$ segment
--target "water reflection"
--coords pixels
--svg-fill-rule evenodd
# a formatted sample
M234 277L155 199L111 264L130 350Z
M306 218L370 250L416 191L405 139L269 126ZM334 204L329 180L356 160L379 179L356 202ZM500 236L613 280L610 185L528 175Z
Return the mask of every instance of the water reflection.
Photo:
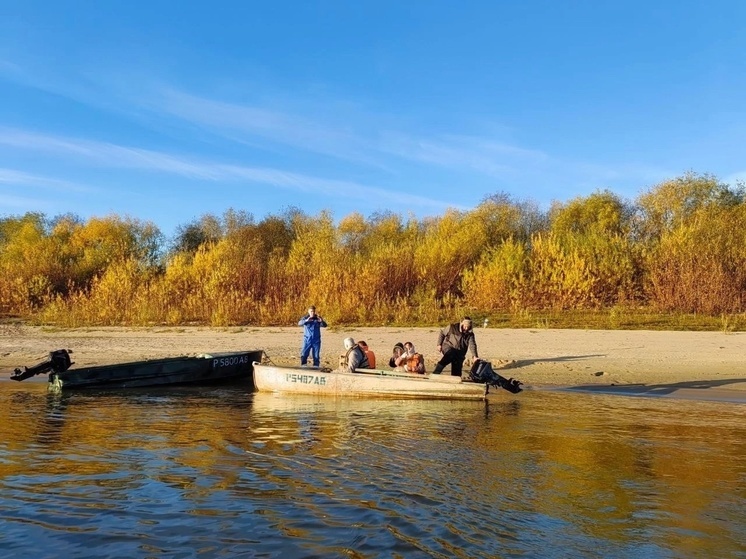
M241 553L288 557L378 556L427 557L562 556L661 557L736 556L744 553L746 453L744 447L746 406L718 403L663 401L596 395L529 392L488 402L392 401L273 396L228 387L47 394L44 385L0 383L0 513L4 519L0 543L13 556L47 555L149 557L163 555L206 556Z

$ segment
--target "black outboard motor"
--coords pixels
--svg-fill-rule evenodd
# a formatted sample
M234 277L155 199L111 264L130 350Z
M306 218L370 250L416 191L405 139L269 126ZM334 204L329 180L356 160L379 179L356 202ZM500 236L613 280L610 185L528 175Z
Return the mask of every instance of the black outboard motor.
M491 365L488 361L480 360L474 363L470 372L469 379L474 382L483 383L489 386L498 387L502 388L510 392L515 394L522 391L521 382L512 378L508 379L500 375L493 370Z
M31 367L22 367L24 369L16 368L10 378L12 380L21 381L36 375L51 371L58 373L66 371L73 363L70 358L71 350L59 349L50 352L48 360Z

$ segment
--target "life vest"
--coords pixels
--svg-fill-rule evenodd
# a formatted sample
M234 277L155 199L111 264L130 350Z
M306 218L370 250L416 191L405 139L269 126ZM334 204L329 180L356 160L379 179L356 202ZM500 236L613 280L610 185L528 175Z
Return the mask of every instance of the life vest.
M369 350L364 350L364 352L367 358L369 365L370 368L373 369L376 367L376 358L374 353L372 350L368 349Z
M344 366L348 368L350 361L350 356L353 351L358 350L362 358L358 364L356 368L370 368L370 367L366 353L357 345L355 345L349 349L348 349L344 357Z
M424 357L419 353L415 353L408 357L406 362L405 369L410 372L421 373L425 373L424 362Z

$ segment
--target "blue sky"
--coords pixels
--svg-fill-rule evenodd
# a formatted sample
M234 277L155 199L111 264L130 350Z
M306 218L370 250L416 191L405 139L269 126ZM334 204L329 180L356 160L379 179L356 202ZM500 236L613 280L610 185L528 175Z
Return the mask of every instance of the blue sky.
M386 0L267 2L24 1L0 3L0 217L38 211L51 216L71 211L85 218L113 213L155 222L166 234L206 213L220 215L229 208L249 211L258 219L295 206L312 215L327 209L338 219L356 210L366 216L385 209L420 217L473 207L490 194L506 191L519 200L534 200L543 207L607 188L630 200L661 181L691 171L712 173L728 183L746 179L746 2L738 1L390 1Z

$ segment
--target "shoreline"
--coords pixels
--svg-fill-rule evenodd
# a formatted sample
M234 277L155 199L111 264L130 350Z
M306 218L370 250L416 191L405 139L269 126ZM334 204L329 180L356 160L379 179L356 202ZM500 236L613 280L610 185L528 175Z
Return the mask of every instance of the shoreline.
M735 391L746 399L746 333L657 331L474 328L480 358L490 360L502 376L519 378L527 387L589 387L593 393L605 389L630 393L633 387L646 387L648 394L687 390ZM7 378L15 367L33 365L45 359L51 349L72 349L75 366L98 365L180 355L262 348L272 361L279 365L298 364L303 330L298 327L107 327L67 329L19 325L0 325L0 378ZM342 340L348 336L365 341L376 354L379 367L387 364L394 343L409 341L425 356L427 370L431 372L437 359L436 346L439 327L403 328L391 327L342 328L330 327L322 330L321 362L323 366L336 368L340 354L344 353Z

